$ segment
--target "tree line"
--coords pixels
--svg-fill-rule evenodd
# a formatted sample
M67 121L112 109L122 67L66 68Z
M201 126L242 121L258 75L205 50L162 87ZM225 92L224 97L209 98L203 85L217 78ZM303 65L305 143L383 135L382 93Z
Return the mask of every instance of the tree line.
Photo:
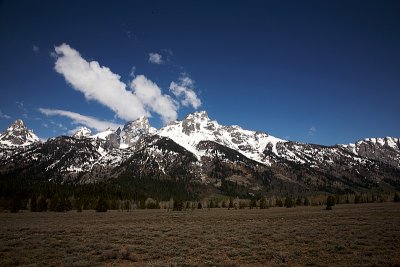
M296 197L292 196L281 197L273 196L256 196L248 198L230 197L207 198L191 200L186 196L175 196L168 199L146 197L142 197L137 199L131 194L122 190L111 189L104 185L57 185L51 186L47 185L26 191L19 191L11 197L11 195L2 194L0 201L0 210L7 210L11 212L17 212L21 210L29 210L32 212L44 212L48 211L59 212L63 212L74 210L80 212L83 210L95 210L99 212L104 212L109 210L130 211L136 209L166 209L175 211L201 209L213 209L217 208L232 209L266 209L270 207L280 207L293 208L297 206L326 205L326 209L330 210L335 204L366 203L391 201L400 202L400 197L399 193L391 194L375 194L371 193L339 195L320 195L300 196Z

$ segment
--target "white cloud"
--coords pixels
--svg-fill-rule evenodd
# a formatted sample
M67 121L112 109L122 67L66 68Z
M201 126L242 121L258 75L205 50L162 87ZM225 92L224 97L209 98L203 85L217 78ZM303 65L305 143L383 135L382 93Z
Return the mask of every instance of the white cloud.
M112 122L100 120L96 118L69 111L54 109L39 108L38 110L42 113L48 116L62 116L70 118L73 122L74 124L83 125L96 130L99 131L103 131L107 129L108 128L116 129L122 125L120 125Z
M162 95L161 90L155 83L148 79L143 75L138 75L132 80L131 84L131 88L136 96L137 96L144 105L161 116L164 123L177 119L177 105L172 98L167 95Z
M194 85L194 81L189 77L187 75L183 74L179 79L179 83L171 82L170 87L169 87L171 92L177 97L178 97L182 98L181 103L182 105L187 107L191 105L192 107L196 109L200 107L201 105L201 101L196 94L193 89Z
M135 71L136 73L136 68L134 65L131 69L129 76L132 78L134 78L136 76Z
M0 109L0 118L5 119L11 119L11 116L10 116L6 114L4 114Z
M32 46L32 50L34 53L38 53L39 51L39 47L35 45Z
M96 61L89 62L82 58L78 51L63 43L62 45L55 47L55 51L58 56L55 63L55 70L59 73L63 75L67 82L71 84L73 88L83 93L88 100L95 100L114 111L119 118L127 120L134 120L142 116L149 116L140 100L131 92L126 89L126 84L120 81L120 76L112 72L109 68L102 66Z
M114 111L119 118L126 120L134 120L142 116L150 117L150 111L154 112L160 115L165 124L166 123L177 118L177 105L172 98L167 95L163 95L160 88L153 82L142 75L136 76L130 84L132 91L127 89L127 85L120 80L120 76L112 72L109 68L102 66L96 61L89 62L82 58L78 51L63 43L62 45L55 47L56 57L55 69L58 73L62 74L68 83L75 89L83 93L86 99L97 101ZM133 67L130 75L135 75Z
M317 128L314 126L313 126L309 128L308 133L310 136L314 136L315 132L316 134Z
M150 63L157 64L159 65L164 63L164 62L161 55L157 53L149 53L149 58L148 60Z

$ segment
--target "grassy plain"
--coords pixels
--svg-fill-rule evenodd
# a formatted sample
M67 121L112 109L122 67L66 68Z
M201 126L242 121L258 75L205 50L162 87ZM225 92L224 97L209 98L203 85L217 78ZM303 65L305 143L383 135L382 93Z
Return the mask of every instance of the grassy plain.
M0 266L22 265L27 266L400 266L400 203L374 203L372 204L352 204L335 206L332 211L326 211L321 207L272 208L265 210L253 209L233 210L221 209L199 210L175 212L163 210L135 210L131 212L110 211L106 213L97 213L93 211L58 213L38 213L24 212L15 214L7 213L0 213Z

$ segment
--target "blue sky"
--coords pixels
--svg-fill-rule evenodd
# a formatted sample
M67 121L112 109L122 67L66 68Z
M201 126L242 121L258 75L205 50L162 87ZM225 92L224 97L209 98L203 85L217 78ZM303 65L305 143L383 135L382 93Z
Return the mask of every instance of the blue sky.
M16 119L20 118L42 138L65 134L83 123L98 129L104 127L104 122L117 125L140 115L150 116L150 122L158 128L171 119L181 119L194 110L206 110L211 118L222 124L237 124L247 129L263 131L278 137L298 141L323 144L349 143L365 137L399 136L400 126L398 116L400 109L400 2L396 1L17 1L0 1L0 87L2 96L0 100L0 130L4 129Z

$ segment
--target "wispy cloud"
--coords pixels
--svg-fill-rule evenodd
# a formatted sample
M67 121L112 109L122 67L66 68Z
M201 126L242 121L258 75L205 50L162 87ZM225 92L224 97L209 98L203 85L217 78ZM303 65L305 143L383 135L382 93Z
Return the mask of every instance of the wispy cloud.
M162 55L161 55L157 53L149 53L149 58L148 60L150 63L157 64L159 65L164 63L163 58L162 60Z
M317 131L317 128L315 126L311 126L313 127L310 127L308 131L308 135L313 136L314 136Z
M58 73L62 74L68 83L75 89L83 93L88 100L95 100L114 111L119 118L126 120L134 120L142 116L150 117L150 110L161 116L164 122L168 122L177 118L177 108L173 99L166 95L162 94L160 88L154 83L142 75L136 76L131 84L132 91L128 90L126 84L120 80L120 76L112 72L109 68L102 66L96 61L87 62L77 51L66 44L55 47L56 56L55 69Z
M161 50L166 54L170 56L173 56L174 53L173 52L171 49L165 49L167 48Z
M15 102L18 108L19 109L24 112L28 111L27 110L23 101L17 101Z
M0 118L5 119L11 119L11 116L10 116L6 114L4 114L0 109Z
M179 83L173 82L171 82L170 86L170 90L176 97L181 98L181 104L186 107L191 105L192 107L196 109L200 107L201 105L201 101L197 95L194 90L194 82L190 77L185 74L181 74L183 75L179 78Z
M81 115L81 114L69 111L55 109L39 108L38 111L48 116L62 116L70 118L73 122L74 124L83 125L96 130L98 131L102 131L107 129L108 128L116 129L122 125L120 125L112 122L100 120L96 118L89 116Z
M39 47L35 45L32 46L32 50L34 53L38 53L39 51Z
M136 67L134 65L131 69L130 74L129 72L129 76L132 78L135 78L136 74L135 75L136 71Z

